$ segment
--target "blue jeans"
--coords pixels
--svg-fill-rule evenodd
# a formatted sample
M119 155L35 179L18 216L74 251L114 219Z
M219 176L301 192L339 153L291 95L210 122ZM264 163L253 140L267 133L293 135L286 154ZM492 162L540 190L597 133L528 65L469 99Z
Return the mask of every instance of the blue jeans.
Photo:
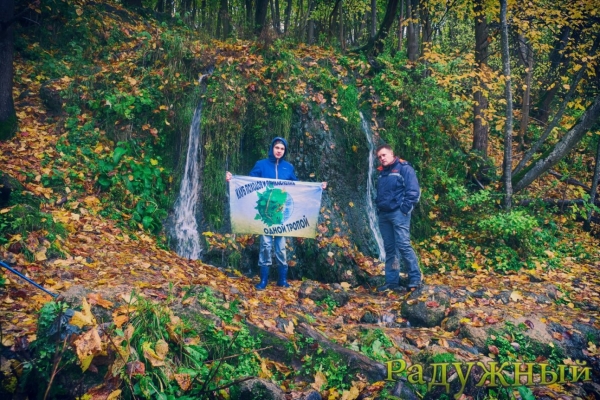
M270 236L262 235L260 238L259 263L258 261L259 266L271 266L272 262L272 253L273 241L275 245L275 255L278 267L281 266L287 266L286 257L286 237L280 236Z
M379 227L382 237L386 254L385 269L385 276L386 284L392 284L397 285L399 281L400 265L397 254L399 253L404 263L408 276L408 286L418 286L421 282L421 273L416 254L411 245L410 238L410 224L411 214L405 215L399 210L388 212L379 211Z

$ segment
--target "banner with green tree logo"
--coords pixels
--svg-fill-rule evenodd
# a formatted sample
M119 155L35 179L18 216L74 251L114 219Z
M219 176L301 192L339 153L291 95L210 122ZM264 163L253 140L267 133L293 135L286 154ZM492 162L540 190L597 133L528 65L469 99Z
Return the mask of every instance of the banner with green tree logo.
M229 181L230 209L232 232L236 233L315 238L322 193L321 183L305 182L260 178L236 175Z

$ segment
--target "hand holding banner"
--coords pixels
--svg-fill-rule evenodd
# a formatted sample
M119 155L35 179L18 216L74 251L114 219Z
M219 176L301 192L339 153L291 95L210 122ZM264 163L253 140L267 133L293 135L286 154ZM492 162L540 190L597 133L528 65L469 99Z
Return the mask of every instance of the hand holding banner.
M229 182L230 206L232 232L236 233L315 238L322 192L322 183L304 182L241 176L234 175Z

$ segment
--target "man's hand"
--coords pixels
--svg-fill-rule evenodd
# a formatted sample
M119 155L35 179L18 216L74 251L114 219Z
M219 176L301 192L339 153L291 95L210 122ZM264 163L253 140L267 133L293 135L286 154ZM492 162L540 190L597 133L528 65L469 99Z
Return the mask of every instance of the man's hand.
M232 178L233 175L228 171L226 173L226 181L229 182Z
M327 182L322 182L321 187L324 191L327 187Z

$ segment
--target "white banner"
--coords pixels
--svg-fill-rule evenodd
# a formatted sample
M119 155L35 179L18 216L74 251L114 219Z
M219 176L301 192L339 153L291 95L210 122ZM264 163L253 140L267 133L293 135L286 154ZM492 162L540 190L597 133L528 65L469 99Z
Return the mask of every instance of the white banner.
M229 182L230 209L232 232L238 233L312 238L316 237L316 232L322 192L321 183L304 182L251 177L234 175Z

